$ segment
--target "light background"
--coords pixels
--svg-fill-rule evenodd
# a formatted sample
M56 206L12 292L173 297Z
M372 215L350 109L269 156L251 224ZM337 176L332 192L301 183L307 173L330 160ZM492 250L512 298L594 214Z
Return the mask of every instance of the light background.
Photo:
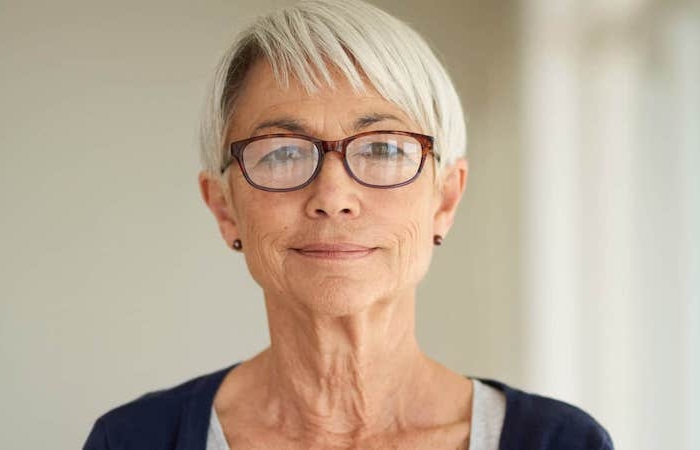
M609 429L620 449L700 448L697 381L700 299L698 252L700 140L700 59L697 4L680 1L511 1L373 1L414 25L432 44L454 78L468 116L470 179L455 227L439 250L419 294L417 335L426 352L460 373L488 377L570 401L588 410ZM147 391L166 387L251 356L268 344L262 299L240 256L227 249L198 194L196 128L208 77L238 28L260 13L290 1L238 1L0 2L0 208L0 448L80 448L96 416Z

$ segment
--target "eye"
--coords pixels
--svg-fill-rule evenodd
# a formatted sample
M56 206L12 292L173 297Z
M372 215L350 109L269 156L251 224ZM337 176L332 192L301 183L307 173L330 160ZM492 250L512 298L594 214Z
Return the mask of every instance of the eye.
M290 162L308 157L308 152L306 152L300 147L296 145L286 145L270 151L258 161L259 163L276 164Z
M394 159L403 157L405 155L403 149L398 146L396 141L377 141L373 142L370 142L364 145L360 154L365 158L382 159Z

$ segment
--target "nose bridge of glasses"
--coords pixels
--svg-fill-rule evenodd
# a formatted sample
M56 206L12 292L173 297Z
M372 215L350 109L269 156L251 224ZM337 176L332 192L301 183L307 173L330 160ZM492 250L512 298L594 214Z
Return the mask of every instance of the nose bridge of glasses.
M336 152L338 153L337 158L337 162L341 162L347 175L356 180L358 180L348 165L348 163L345 157L345 148L349 140L350 139L342 139L333 141L319 140L316 141L316 146L319 147L321 155L318 162L318 167L313 178L315 178L320 174L322 167L326 165L325 157L327 153Z
M344 149L344 144L345 140L341 140L331 141L320 140L319 142L321 145L321 149L323 153L334 152L338 152L342 154Z

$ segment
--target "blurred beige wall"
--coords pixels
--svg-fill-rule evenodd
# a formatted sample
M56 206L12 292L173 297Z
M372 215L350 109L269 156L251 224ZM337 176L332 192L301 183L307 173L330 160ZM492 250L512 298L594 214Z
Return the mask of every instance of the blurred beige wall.
M0 2L0 123L0 205L3 213L0 222L0 448L79 448L97 415L146 391L167 386L249 357L267 345L268 338L260 291L250 278L241 257L227 249L198 195L195 132L207 78L237 29L251 17L287 1L239 0L235 1ZM516 10L513 2L395 0L374 3L413 24L432 43L454 77L468 116L470 180L456 225L436 255L428 278L420 289L417 334L426 352L460 373L494 377L518 385L523 381L519 291L519 180Z
M689 0L522 0L521 78L522 128L522 302L527 313L523 319L528 388L586 406L611 430L618 449L700 449L700 350L700 152L700 2Z

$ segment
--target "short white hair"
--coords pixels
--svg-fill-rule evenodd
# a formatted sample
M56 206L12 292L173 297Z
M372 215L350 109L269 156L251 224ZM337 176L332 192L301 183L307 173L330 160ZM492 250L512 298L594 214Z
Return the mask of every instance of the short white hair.
M422 37L402 21L371 5L359 0L304 0L294 6L279 10L259 18L239 34L218 65L205 108L200 130L200 149L203 168L211 174L219 174L225 150L229 125L235 110L235 102L247 73L255 62L263 58L269 63L280 86L287 87L292 73L310 94L324 84L334 86L331 69L337 68L357 91L364 91L364 77L386 99L399 107L422 128L421 132L435 137L434 151L441 156L436 168L438 173L466 154L466 126L460 100L447 72Z

